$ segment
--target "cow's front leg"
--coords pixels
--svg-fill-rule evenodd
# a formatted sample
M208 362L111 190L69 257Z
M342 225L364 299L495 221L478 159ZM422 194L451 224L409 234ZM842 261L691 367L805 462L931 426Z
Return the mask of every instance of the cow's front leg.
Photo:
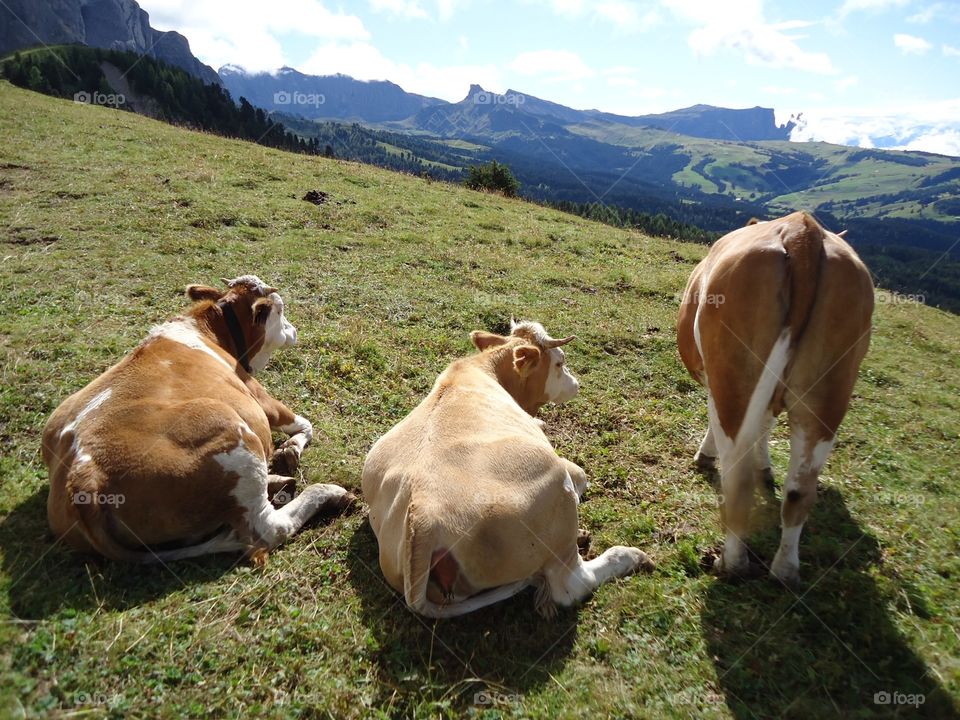
M279 425L276 429L290 436L275 451L271 459L271 468L274 473L286 476L291 476L299 469L301 455L304 449L310 442L313 436L313 428L311 423L305 418L299 415L295 415L290 423Z

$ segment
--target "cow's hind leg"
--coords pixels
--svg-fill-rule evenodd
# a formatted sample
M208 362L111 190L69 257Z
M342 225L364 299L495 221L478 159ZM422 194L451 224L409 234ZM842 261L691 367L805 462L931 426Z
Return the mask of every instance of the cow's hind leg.
M789 585L799 584L799 561L798 548L801 531L811 508L816 501L818 475L833 447L834 436L831 430L823 426L816 418L805 417L801 420L796 420L796 413L791 413L791 454L789 470L784 484L781 512L782 533L780 545L770 569L771 575ZM802 416L810 416L810 412L802 412Z
M275 451L271 459L271 468L275 474L286 476L292 476L299 468L301 456L306 446L311 442L313 435L313 426L304 416L296 415L293 421L277 428L290 436Z
M542 594L557 604L567 606L580 602L591 594L602 584L614 578L626 576L641 569L650 570L654 569L654 564L647 554L635 547L615 546L610 548L593 560L585 561L580 557L575 546L567 563L556 562L549 565L544 569L545 588ZM538 610L544 614L549 604L544 597L538 599Z
M752 376L757 378L749 396L729 390L736 387L735 378L725 375L717 377L717 386L723 393L719 399L715 398L712 390L708 390L708 411L711 428L719 450L721 473L721 518L726 534L723 552L717 563L717 570L725 574L742 574L749 569L749 560L744 540L748 532L758 466L767 460L766 444L770 429L770 416L769 405L775 389L782 377L789 355L789 333L785 331L778 337L761 369ZM740 417L740 422L733 437L726 436L721 421L722 413L727 419ZM751 352L748 361L756 362L756 355ZM727 367L739 368L740 363L733 363Z
M268 475L266 462L259 453L259 440L253 434L243 433L239 444L232 450L214 458L224 469L236 474L238 478L233 495L245 513L234 527L242 537L248 538L251 546L269 551L286 541L302 527L305 522L322 509L344 510L353 502L354 496L340 486L329 484L315 484L307 486L293 499L276 509L267 494L270 485L283 482L284 478Z

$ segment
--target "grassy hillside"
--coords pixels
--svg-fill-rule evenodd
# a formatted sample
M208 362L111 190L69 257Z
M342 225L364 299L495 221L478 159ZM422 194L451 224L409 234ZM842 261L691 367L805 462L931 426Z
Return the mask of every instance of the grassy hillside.
M674 182L702 191L765 204L768 208L787 212L798 206L821 209L839 217L895 218L956 223L960 220L956 199L960 186L960 159L928 153L860 149L824 143L795 143L780 141L750 142L729 142L686 137L658 129L603 123L569 126L574 131L593 139L649 152L659 147L680 144L689 161L671 176Z
M0 368L0 717L34 715L137 717L702 717L706 718L960 716L958 429L960 386L960 318L879 293L874 341L800 548L806 587L796 594L761 578L737 583L718 581L700 563L721 541L714 490L690 463L706 421L704 392L686 376L673 346L677 296L704 247L661 241L526 204L341 161L304 157L182 130L128 113L53 99L0 84ZM431 623L409 614L378 572L376 544L362 511L307 528L258 571L226 555L150 568L84 561L53 542L45 529L46 474L39 455L40 431L55 406L135 346L151 325L184 308L183 286L252 271L281 288L301 346L277 356L260 378L268 389L315 423L317 438L304 456L303 479L358 487L362 459L369 445L416 404L448 361L470 351L467 335L473 328L502 329L511 314L540 320L555 334L577 333L567 357L583 388L575 402L542 413L559 452L584 466L593 481L580 515L597 551L616 543L635 544L655 556L656 572L606 585L586 604L547 623L535 614L529 593L463 619ZM766 563L776 550L776 511L759 512L753 547ZM877 692L925 695L920 709L873 703ZM782 427L772 449L779 478L789 455ZM320 207L299 199L311 188L330 193Z

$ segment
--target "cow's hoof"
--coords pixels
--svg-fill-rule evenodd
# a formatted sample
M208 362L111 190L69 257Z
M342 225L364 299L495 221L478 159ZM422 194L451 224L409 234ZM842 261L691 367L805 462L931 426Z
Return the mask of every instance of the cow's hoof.
M639 572L652 572L656 566L655 562L644 552L636 548L624 548L628 551L633 564L628 571L628 575Z
M353 494L347 491L341 496L329 504L331 510L340 514L345 513L353 508L357 503L358 498Z
M579 554L585 558L589 552L591 543L591 535L588 530L581 528L578 531L576 540Z
M648 554L641 552L641 556L637 568L638 571L651 572L656 568L656 563Z
M716 458L699 452L697 452L694 457L694 462L697 469L704 472L714 472L716 469Z
M300 451L298 446L294 444L283 443L274 453L271 459L270 466L270 472L277 475L290 476L294 475L298 470L300 463Z
M743 578L750 576L750 564L748 555L744 552L741 556L734 559L725 558L722 552L717 557L713 566L714 571L718 576L730 579Z
M799 567L785 564L779 566L775 561L770 570L770 576L788 588L795 591L801 588L802 584L799 572Z

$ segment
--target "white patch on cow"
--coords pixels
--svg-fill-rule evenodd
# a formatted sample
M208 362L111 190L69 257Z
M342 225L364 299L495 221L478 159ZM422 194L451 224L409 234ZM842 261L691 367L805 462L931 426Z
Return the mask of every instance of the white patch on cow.
M225 472L237 474L237 482L231 494L239 505L245 509L247 522L250 528L269 550L286 540L302 527L303 523L328 502L341 501L348 493L343 487L319 483L307 486L293 500L277 510L273 507L267 497L268 474L265 460L248 449L242 439L231 451L215 455L213 459L221 465Z
M305 447L312 441L313 435L313 426L307 419L299 415L296 415L294 421L288 425L280 426L280 430L290 436L288 440L284 442L281 448L296 447L298 456L302 453Z
M303 433L308 436L311 440L313 436L313 427L311 422L302 416L296 414L294 421L290 424L278 427L281 431L290 436Z
M237 474L237 481L231 493L239 505L246 510L247 521L256 534L269 542L275 532L269 518L272 508L267 500L267 465L264 459L248 449L241 437L236 447L227 452L217 454L212 458L228 473Z
M769 453L769 441L770 435L776 424L776 419L768 409L763 425L764 431L756 446L756 456L759 469L768 469L772 467L772 463Z
M78 444L76 451L77 455L76 457L75 464L80 464L92 461L92 457L87 453L82 450Z
M104 404L110 397L112 393L112 389L108 388L94 396L78 414L75 419L64 427L60 434L61 438L70 433L75 432L81 422ZM75 450L77 445L75 441Z
M580 503L580 496L569 472L565 473L563 485L564 485L564 490L572 494L578 506Z
M696 455L711 458L716 458L718 454L717 446L714 438L713 431L708 422L708 428L701 442Z
M705 273L701 276L699 286L696 291L695 296L697 300L697 306L694 319L693 328L693 333L696 347L701 359L704 357L701 339L700 328L700 318L702 309L704 304L699 302L699 298L704 297L707 279L707 274Z
M577 395L579 388L579 382L569 371L566 365L564 352L558 347L547 351L547 358L550 364L544 390L548 402L560 404L567 402Z
M161 337L207 354L232 370L233 366L204 341L194 318L179 317L152 328L149 333L149 338Z
M801 427L796 427L791 433L791 453L789 469L784 485L784 492L800 489L798 478L809 475L810 472L818 473L825 463L834 445L835 438L819 441L812 449L808 447L807 435Z
M780 538L780 546L777 550L777 554L769 571L778 577L787 578L795 574L800 566L800 532L803 528L803 522L795 527L784 528Z
M584 561L577 555L573 569L562 563L553 564L545 569L545 577L551 597L558 604L568 606L581 600L591 593L602 584L616 577L622 577L636 570L647 560L647 556L637 548L622 546L613 546L595 559Z
M735 442L740 445L752 445L769 429L769 407L777 386L782 380L783 374L790 357L790 329L785 328L775 343L764 365L762 373L752 394L740 427L735 436Z
M725 433L721 424L715 402L712 394L708 388L707 396L709 431L714 447L720 457L733 451L733 439Z
M830 454L834 446L835 438L829 438L831 439L819 441L812 452L810 466L818 471L822 468Z
M264 339L260 349L255 356L250 359L249 363L254 374L261 371L266 365L274 351L280 348L296 345L297 339L297 329L284 317L284 302L278 293L273 293L268 296L274 306L267 319L264 334Z

